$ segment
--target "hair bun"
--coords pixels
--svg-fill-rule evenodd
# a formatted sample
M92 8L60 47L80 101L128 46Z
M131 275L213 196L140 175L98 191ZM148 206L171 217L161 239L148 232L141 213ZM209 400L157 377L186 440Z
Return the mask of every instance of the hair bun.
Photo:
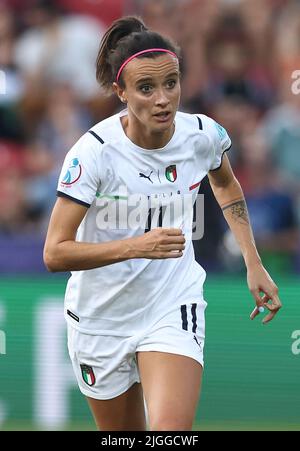
M127 16L113 22L112 26L113 32L110 37L108 44L109 49L112 50L116 48L119 41L123 38L135 32L147 31L148 29L143 22L142 18L135 16Z

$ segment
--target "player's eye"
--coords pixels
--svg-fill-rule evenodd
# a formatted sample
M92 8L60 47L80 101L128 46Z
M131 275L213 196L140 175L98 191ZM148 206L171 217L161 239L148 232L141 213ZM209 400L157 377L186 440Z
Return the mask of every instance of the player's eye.
M140 85L140 89L139 87L140 91L141 91L146 94L150 92L151 92L152 88L152 86L150 85L142 85L141 87Z
M167 85L167 87L171 89L175 87L177 81L175 80L168 80Z

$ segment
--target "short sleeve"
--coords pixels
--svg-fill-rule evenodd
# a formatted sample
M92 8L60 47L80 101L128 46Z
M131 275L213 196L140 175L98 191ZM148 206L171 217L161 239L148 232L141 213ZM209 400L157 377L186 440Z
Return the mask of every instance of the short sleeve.
M69 198L75 202L89 208L95 198L100 185L99 168L99 164L97 161L97 141L92 137L87 134L82 136L79 140L71 149L67 154L64 162L58 182L57 191L57 196Z
M222 164L222 160L225 152L229 150L231 146L231 140L225 128L212 119L207 117L206 116L205 124L208 133L211 139L213 146L214 152L214 156L211 163L210 170L216 170L220 168Z

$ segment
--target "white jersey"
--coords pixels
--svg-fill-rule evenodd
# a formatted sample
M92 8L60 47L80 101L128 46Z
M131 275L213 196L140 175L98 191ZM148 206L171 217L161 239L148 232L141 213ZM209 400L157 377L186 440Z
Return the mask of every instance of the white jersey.
M89 208L77 232L76 240L81 242L100 243L138 236L156 227L180 227L185 234L186 247L180 259L133 259L94 269L73 272L67 286L65 300L65 315L68 322L82 332L125 336L145 329L150 320L162 317L181 305L203 300L203 285L206 274L204 270L195 260L192 238L193 207L201 181L210 171L220 167L223 154L232 145L225 129L207 116L177 112L175 119L175 130L171 139L162 149L146 150L136 145L125 135L120 116L128 114L126 109L96 125L79 139L67 155L62 170L58 185L58 196L64 196ZM178 199L185 199L184 209L178 208Z

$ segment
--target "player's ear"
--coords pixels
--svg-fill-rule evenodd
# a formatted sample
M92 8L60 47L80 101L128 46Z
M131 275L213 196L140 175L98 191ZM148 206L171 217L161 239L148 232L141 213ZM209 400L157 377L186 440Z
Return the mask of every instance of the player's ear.
M116 94L119 98L122 103L127 103L126 97L125 96L124 89L119 86L116 82L113 82L113 89Z

